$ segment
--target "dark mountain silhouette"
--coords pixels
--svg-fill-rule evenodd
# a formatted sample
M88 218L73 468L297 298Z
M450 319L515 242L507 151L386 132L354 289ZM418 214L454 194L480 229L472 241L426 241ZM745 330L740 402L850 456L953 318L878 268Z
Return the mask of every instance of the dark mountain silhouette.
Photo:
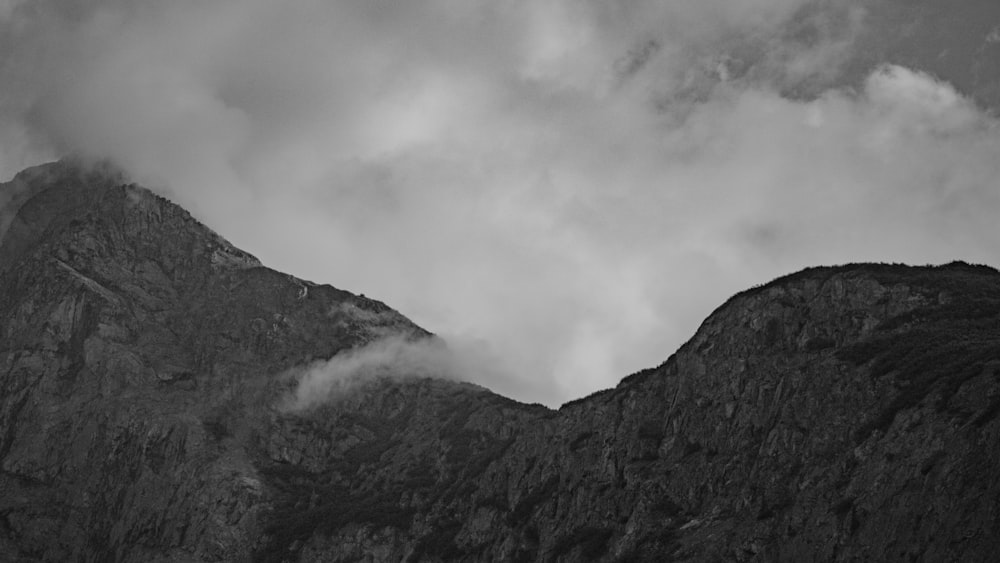
M772 561L831 560L990 561L1000 546L1000 272L959 262L937 267L865 264L805 270L735 296L706 319L693 338L660 366L630 375L616 387L553 409L514 402L474 385L430 377L371 376L319 407L293 412L282 406L295 385L294 369L391 335L417 341L435 338L380 302L269 270L161 197L125 181L114 169L62 162L30 169L0 188L8 216L0 253L0 561Z

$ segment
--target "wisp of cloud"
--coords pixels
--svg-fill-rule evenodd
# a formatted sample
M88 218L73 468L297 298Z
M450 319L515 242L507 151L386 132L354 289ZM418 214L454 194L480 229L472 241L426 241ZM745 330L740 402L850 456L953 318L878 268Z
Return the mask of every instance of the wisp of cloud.
M473 347L451 345L436 337L416 338L398 335L384 337L338 354L327 360L316 361L307 366L291 370L287 375L295 380L295 390L280 404L283 409L294 412L304 411L319 405L335 403L337 399L347 395L373 380L388 379L432 378L458 380L470 380L499 369L492 359Z

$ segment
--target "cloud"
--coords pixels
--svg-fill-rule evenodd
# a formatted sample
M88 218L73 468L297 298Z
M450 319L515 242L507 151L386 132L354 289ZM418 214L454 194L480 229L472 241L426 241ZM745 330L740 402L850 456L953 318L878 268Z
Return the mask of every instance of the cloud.
M165 192L219 232L269 265L296 275L376 296L450 342L476 342L502 369L467 377L518 398L554 404L612 385L625 374L660 362L691 334L706 314L734 292L804 266L864 260L998 263L991 227L999 211L1000 135L997 124L952 87L926 74L898 66L879 68L855 89L819 87L810 97L788 92L803 81L828 84L849 53L865 13L796 0L624 2L543 1L379 3L321 2L95 0L72 8L53 0L37 0L0 9L0 171L9 176L26 163L69 151L111 156L145 184Z
M437 338L414 339L396 335L372 341L360 347L342 352L328 360L319 361L288 373L295 381L295 391L282 403L282 408L292 411L302 411L324 404L335 403L338 399L349 395L363 385L376 379L441 378L456 380L474 380L486 374L488 378L495 377L496 363L477 346L456 346Z

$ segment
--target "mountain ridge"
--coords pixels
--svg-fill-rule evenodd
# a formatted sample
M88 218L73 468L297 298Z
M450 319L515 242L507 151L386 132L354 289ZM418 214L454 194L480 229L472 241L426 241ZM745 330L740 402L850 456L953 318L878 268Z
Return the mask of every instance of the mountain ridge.
M0 555L14 561L296 561L847 560L884 555L887 560L976 560L995 552L1000 454L1000 272L959 262L936 267L866 264L806 269L734 295L706 318L692 337L661 365L625 377L616 387L564 404L557 410L519 403L474 385L427 377L372 377L316 408L293 412L278 405L295 386L294 370L397 333L416 340L434 337L382 303L267 269L166 200L111 176L70 175L71 179L22 202L0 254L13 257L0 275ZM82 186L87 196L77 200L52 196ZM54 201L59 220L46 219L43 210Z

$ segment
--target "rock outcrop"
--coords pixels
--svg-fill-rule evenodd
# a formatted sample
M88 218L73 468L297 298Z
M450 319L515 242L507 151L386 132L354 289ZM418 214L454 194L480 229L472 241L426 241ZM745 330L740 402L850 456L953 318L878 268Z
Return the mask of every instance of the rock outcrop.
M107 169L92 171L63 162L35 169L0 187L7 219L0 244L0 561L785 561L826 560L989 561L1000 546L1000 272L962 263L920 268L866 264L805 270L735 296L711 315L690 341L660 366L625 377L617 387L565 405L557 411L515 402L470 384L406 374L369 377L320 406L296 411L282 406L295 385L295 369L393 334L412 340L435 338L380 302L272 271L194 220L183 210Z

